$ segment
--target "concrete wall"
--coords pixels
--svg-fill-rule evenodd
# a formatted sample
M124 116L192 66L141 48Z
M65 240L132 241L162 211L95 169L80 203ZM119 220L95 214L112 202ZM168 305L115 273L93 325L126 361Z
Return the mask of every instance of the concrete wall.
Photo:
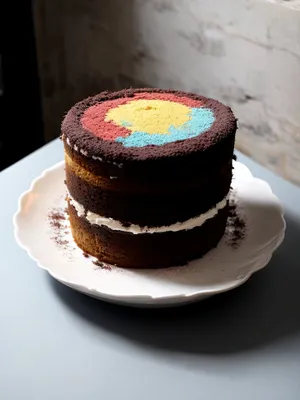
M292 181L300 184L300 12L299 1L255 0L88 0L83 2L79 0L42 0L35 3L35 13L46 126L46 135L48 139L58 135L60 120L65 111L77 100L101 90L135 86L155 86L165 88L174 88L196 92L219 99L233 108L239 120L237 147L245 153Z

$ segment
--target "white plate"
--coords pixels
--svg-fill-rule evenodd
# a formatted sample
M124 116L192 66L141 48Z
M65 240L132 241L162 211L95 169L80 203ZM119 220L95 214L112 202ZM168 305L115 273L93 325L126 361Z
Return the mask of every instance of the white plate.
M234 175L232 185L235 200L239 209L244 215L247 228L246 236L236 250L227 244L231 234L226 234L216 248L205 255L202 259L191 262L187 266L153 270L128 270L111 266L109 270L95 266L91 257L85 258L82 251L76 246L71 235L68 220L64 219L62 228L54 228L50 226L48 215L54 209L65 210L64 162L59 162L33 181L30 189L21 196L18 210L14 217L15 235L18 242L38 264L57 280L68 286L93 297L116 303L135 306L171 306L196 301L234 288L245 282L253 273L262 268L270 261L273 252L281 243L284 237L285 223L281 206L278 200L267 183L254 177L246 166L238 162L234 162ZM59 237L60 245L52 238L56 233Z

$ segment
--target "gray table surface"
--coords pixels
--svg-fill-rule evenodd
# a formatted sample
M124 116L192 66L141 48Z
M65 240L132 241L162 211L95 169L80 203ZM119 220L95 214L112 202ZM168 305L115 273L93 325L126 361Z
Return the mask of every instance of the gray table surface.
M20 194L29 187L31 180L43 170L62 159L62 143L56 140L4 171L0 173L1 200L0 307L0 400L121 399L127 400L198 399L251 400L255 399L300 400L300 189L274 175L238 153L239 160L246 163L255 175L267 180L284 205L288 227L285 240L268 266L240 288L194 305L165 310L139 310L110 305L87 297L57 283L38 267L15 242L12 221Z

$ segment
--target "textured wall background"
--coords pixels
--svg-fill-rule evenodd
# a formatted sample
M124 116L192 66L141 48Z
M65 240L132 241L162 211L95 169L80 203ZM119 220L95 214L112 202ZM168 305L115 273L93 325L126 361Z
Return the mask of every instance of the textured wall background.
M239 120L237 147L243 152L287 178L300 184L300 22L299 1L257 0L113 0L106 1L89 0L41 0L35 3L35 14L47 140L59 135L60 120L65 112L75 101L104 89L112 89L133 86L156 86L164 88L174 88L201 93L222 100L233 108Z
M274 3L280 4L285 6L291 8L291 9L300 10L300 0L268 0L269 2Z

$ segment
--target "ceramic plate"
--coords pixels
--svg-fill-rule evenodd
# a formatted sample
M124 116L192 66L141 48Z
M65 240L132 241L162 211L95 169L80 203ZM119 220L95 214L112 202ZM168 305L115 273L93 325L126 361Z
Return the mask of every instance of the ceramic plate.
M217 247L202 258L194 261L185 266L153 270L129 270L107 265L100 265L91 257L86 257L73 241L67 217L64 213L66 189L64 183L64 162L60 162L44 172L32 182L31 188L20 197L18 210L14 217L15 235L18 242L38 264L57 280L70 287L86 294L106 301L133 306L166 306L177 305L195 301L232 289L242 284L255 272L267 265L276 249L284 239L285 225L282 208L278 200L267 183L254 177L246 166L238 162L234 162L234 174L230 201L236 206L238 215L229 220L225 235ZM234 223L233 218L238 218L238 224Z

